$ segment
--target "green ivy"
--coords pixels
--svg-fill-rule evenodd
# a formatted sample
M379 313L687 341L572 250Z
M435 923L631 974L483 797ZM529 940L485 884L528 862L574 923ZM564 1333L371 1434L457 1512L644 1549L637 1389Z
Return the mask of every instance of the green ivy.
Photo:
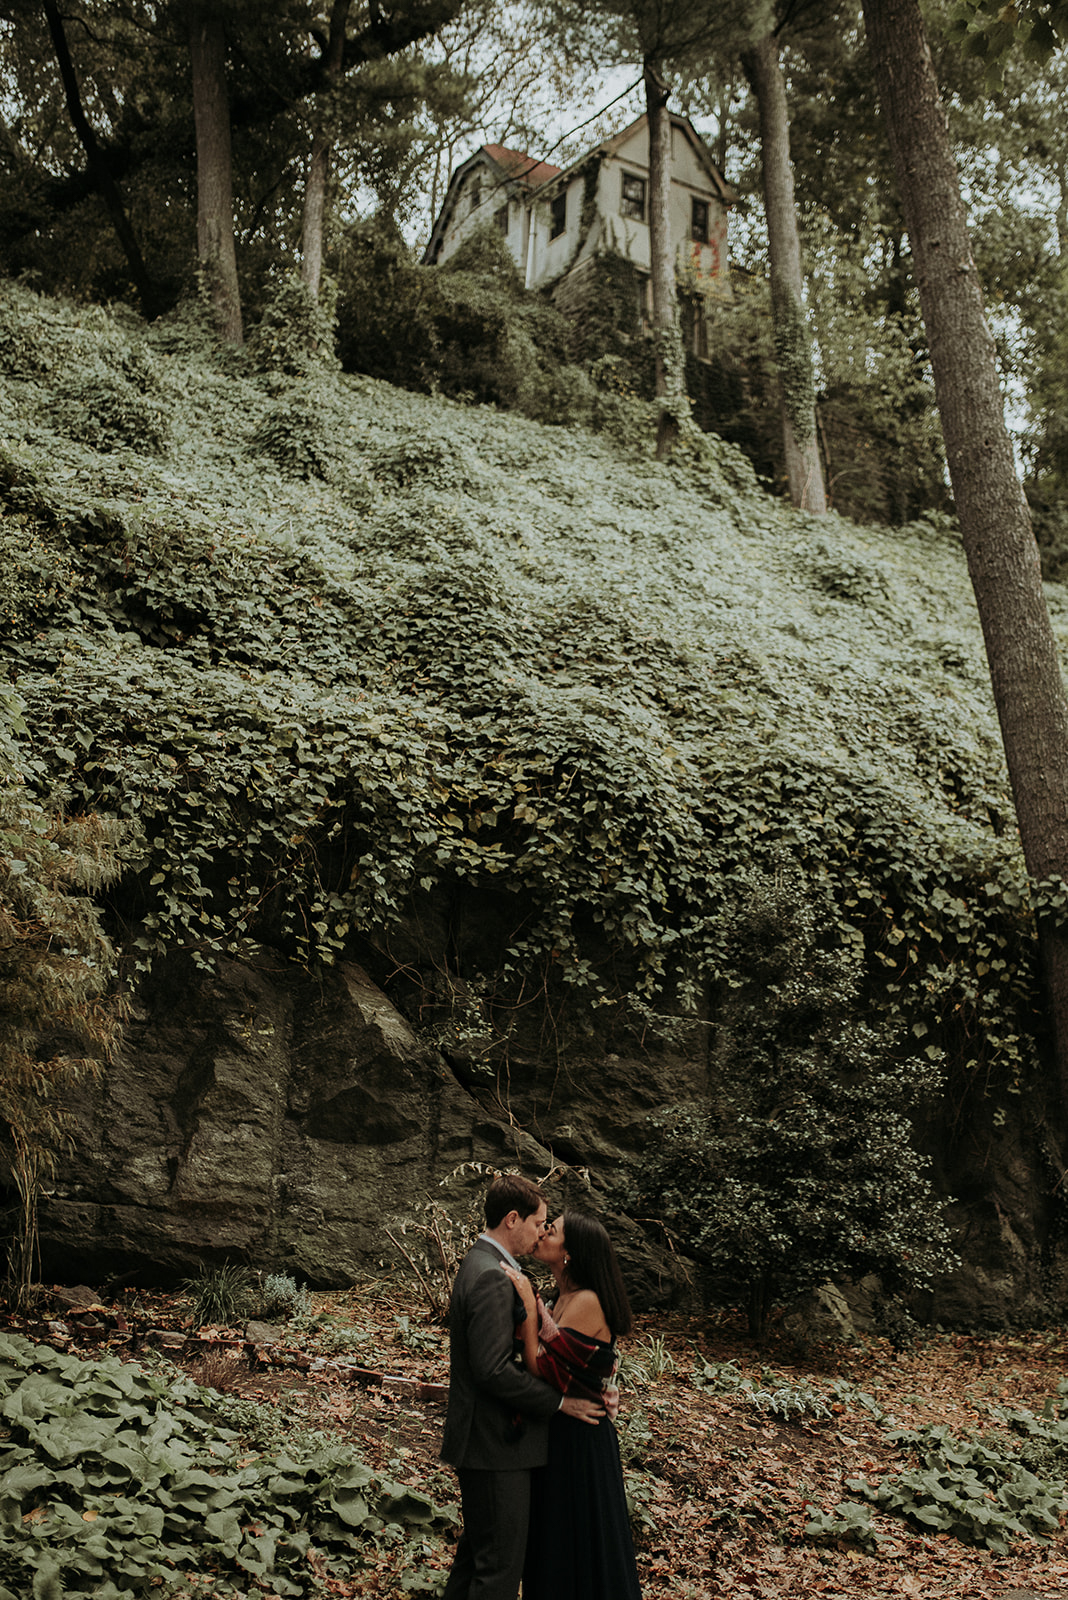
M739 452L708 436L660 464L620 409L609 434L572 431L324 370L295 383L203 349L180 316L150 328L3 286L4 325L48 355L46 373L25 359L0 402L5 671L27 706L15 757L26 784L69 805L138 820L144 845L113 902L137 963L183 948L198 962L268 944L307 964L383 947L424 897L494 896L502 937L469 956L462 995L417 998L435 1027L464 1006L499 1059L532 986L576 1016L592 1008L628 1027L702 1009L723 965L723 921L743 892L741 868L775 871L785 856L825 903L833 944L862 961L862 997L948 1065L954 1095L976 1086L1000 1096L1033 1082L1041 1041L1034 924L967 576L954 532L941 520L886 532L794 517L763 494ZM148 398L168 420L162 447L95 450L56 424L61 401L104 370L132 401ZM289 405L302 414L286 455Z
M812 437L815 412L815 394L811 340L803 307L792 291L783 284L773 284L773 332L777 366L782 389L784 409L799 447L803 447Z

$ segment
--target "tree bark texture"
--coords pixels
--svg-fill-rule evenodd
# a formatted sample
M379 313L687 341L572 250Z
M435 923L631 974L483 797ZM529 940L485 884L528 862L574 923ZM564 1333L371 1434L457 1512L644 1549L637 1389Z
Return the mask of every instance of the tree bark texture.
M652 318L656 371L656 395L661 407L656 456L668 456L690 414L685 387L685 362L678 316L675 258L670 230L671 122L668 106L669 89L656 65L646 60L644 73L649 141L649 188L650 276L652 299Z
M1060 660L1044 596L1038 552L1005 421L993 340L988 328L942 102L917 0L863 0L865 23L912 248L914 269L929 346L948 464L967 561L979 613L1028 875L1033 882L1068 879L1068 708ZM1052 1024L1062 1105L1068 1110L1068 940L1039 909L1038 930Z
M242 343L243 335L233 224L231 134L226 82L224 25L218 10L210 4L194 6L190 21L190 43L194 118L197 153L198 215L198 256L213 308L217 335L226 342Z
M72 125L86 155L90 179L102 197L123 250L146 318L155 318L164 308L164 301L146 266L118 186L108 168L99 142L85 112L61 13L54 0L44 0L44 11L51 35Z
M805 313L800 239L797 225L786 91L776 37L769 34L742 52L742 65L759 107L765 213L767 223L774 337L781 392L785 460L790 496L795 507L817 513L826 512L826 496L816 425L812 346Z
M322 117L316 116L302 213L302 252L301 277L313 298L317 300L321 281L326 203L332 152L332 136ZM329 94L340 76L344 53L345 31L352 0L335 0L331 9L329 38L323 64L324 91Z

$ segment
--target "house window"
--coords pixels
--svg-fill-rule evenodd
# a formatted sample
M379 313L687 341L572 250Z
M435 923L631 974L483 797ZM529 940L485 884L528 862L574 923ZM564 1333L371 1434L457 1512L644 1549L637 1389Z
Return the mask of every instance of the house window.
M691 202L691 240L703 244L709 243L709 202L693 198Z
M646 180L639 176L625 172L622 175L621 203L620 209L623 216L645 222L646 216L645 208L646 198Z
M507 205L500 207L495 213L494 218L495 225L502 235L507 235L509 222L509 215Z
M550 206L550 239L555 239L564 233L566 226L566 190L553 199Z
M476 179L471 182L469 189L469 213L474 213L479 207L481 203L481 187L480 180Z

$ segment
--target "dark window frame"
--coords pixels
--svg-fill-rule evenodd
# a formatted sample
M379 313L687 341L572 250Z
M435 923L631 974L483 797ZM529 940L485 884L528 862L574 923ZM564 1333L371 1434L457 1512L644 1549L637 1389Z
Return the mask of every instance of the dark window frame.
M647 180L641 175L623 170L621 174L620 214L632 220L646 222Z
M691 196L691 241L706 245L710 242L711 214L710 201Z
M555 240L566 232L567 219L566 210L567 193L565 189L550 201L550 241Z

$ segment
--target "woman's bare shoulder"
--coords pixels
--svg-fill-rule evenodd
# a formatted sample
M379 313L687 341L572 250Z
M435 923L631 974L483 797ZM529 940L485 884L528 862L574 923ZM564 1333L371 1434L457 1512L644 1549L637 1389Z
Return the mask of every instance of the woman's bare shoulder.
M584 1333L592 1337L600 1337L606 1328L606 1321L600 1299L593 1290L578 1290L569 1300L562 1318L562 1323L578 1332Z

